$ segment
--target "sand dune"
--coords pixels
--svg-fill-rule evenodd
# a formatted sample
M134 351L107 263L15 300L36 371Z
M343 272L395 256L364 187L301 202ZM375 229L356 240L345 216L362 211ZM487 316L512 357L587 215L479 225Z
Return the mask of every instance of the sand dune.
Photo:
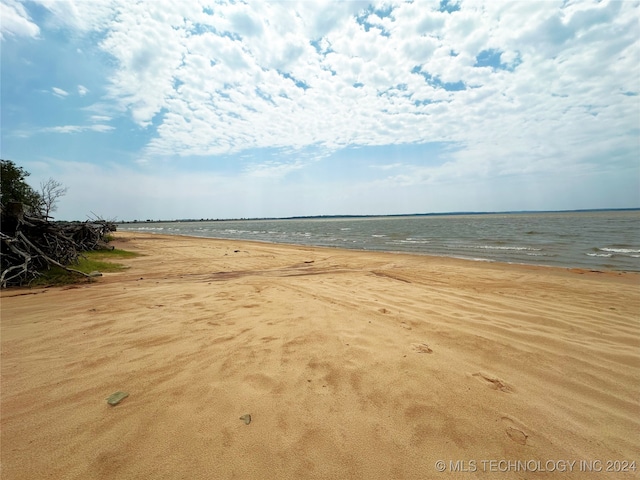
M638 472L605 472L630 469L630 461L640 462L640 276L482 263L428 257L126 233L116 234L121 247L145 255L125 262L131 267L122 273L107 274L94 283L70 287L10 290L1 295L1 458L3 479L179 479L283 479L568 478L638 478ZM109 407L105 398L120 389L131 394L121 404ZM250 424L239 418L250 413Z

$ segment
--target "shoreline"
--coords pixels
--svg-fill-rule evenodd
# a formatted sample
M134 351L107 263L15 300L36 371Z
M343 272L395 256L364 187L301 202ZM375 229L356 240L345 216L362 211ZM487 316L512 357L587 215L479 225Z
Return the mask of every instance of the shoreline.
M640 428L640 343L638 274L582 272L564 268L479 262L443 257L147 233L116 232L114 245L143 255L120 261L130 267L119 273L107 273L91 284L1 291L1 458L3 475L16 479L52 477L63 479L162 478L453 478L455 465L476 465L477 471L465 471L465 478L489 478L482 467L502 461L576 461L574 470L565 470L563 479L584 479L583 462L640 461L636 438ZM105 399L118 390L130 394L118 406L109 406ZM557 478L549 469L536 471L536 478ZM634 471L615 472L618 479L635 478ZM514 470L500 474L516 477L527 473ZM438 461L445 461L445 473L440 473Z
M640 247L635 240L633 222L640 219L635 211L584 212L584 216L562 213L555 214L515 214L511 220L502 215L486 215L480 220L465 216L435 217L410 216L405 219L397 217L279 220L255 220L220 222L180 222L121 225L120 231L194 236L200 238L234 239L272 243L339 248L369 252L393 252L503 263L569 268L640 273Z
M468 262L472 264L481 264L494 265L498 268L505 267L521 267L528 270L535 269L583 274L601 274L613 276L635 278L640 285L640 272L629 270L617 270L611 269L599 270L576 266L564 266L528 263L509 262L482 258L472 258L460 256L439 255L431 253L355 248L337 246L302 244L250 239L239 239L201 236L178 233L174 234L160 233L149 231L136 231L128 230L115 232L116 237L121 234L142 236L146 235L171 238L176 237L208 241L234 243L245 243L278 247L279 246L295 249L313 249L370 254L412 256L431 259L435 261L441 260L446 263L447 261L458 262Z

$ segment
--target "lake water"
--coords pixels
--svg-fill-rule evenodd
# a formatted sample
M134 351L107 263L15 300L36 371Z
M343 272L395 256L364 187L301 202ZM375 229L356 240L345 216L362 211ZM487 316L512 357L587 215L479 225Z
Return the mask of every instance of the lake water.
M252 240L268 242L435 255L485 261L582 268L597 270L640 271L640 210L627 211L615 211L457 215L362 217L350 218L325 218L262 220L147 222L120 224L117 229L124 231L134 231L216 238Z

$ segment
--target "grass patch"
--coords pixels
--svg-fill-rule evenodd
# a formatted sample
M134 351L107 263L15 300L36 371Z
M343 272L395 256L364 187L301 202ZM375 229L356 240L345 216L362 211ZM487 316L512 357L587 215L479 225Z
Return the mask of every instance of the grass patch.
M109 273L121 271L129 268L125 265L111 261L112 260L131 258L141 256L138 253L117 249L111 250L102 250L83 252L77 264L67 265L67 267L88 274L95 271L103 273ZM41 272L40 276L31 282L31 286L50 286L67 285L87 281L86 277L81 276L57 267L52 267L49 269Z
M98 250L86 252L83 255L89 259L99 259L122 258L133 258L141 256L141 254L134 252L118 249L108 250Z

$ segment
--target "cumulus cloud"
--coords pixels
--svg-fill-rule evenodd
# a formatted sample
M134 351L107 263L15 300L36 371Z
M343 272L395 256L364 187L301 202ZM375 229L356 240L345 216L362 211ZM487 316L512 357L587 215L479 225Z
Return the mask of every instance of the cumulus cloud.
M108 22L114 18L116 10L124 6L127 0L93 0L89 1L79 0L69 0L65 1L57 0L36 0L36 2L47 10L52 14L48 20L52 25L84 33L94 31L101 31L106 27Z
M140 126L154 131L142 154L147 158L163 156L216 156L257 148L289 148L320 147L330 151L349 145L372 145L449 142L465 147L451 153L449 168L437 167L450 175L509 175L516 172L551 171L561 162L581 169L599 163L612 142L629 151L637 148L637 109L640 43L637 38L638 2L446 2L342 2L248 3L162 2L61 2L40 0L59 22L82 33L101 32L100 48L114 59L116 66L108 80L108 99ZM297 170L296 165L264 164L254 174ZM418 183L435 177L432 171L406 179Z
M12 0L8 0L5 2L0 3L0 17L2 20L2 30L0 33L0 39L4 40L11 37L30 37L37 38L40 32L39 27L33 22L22 4Z

